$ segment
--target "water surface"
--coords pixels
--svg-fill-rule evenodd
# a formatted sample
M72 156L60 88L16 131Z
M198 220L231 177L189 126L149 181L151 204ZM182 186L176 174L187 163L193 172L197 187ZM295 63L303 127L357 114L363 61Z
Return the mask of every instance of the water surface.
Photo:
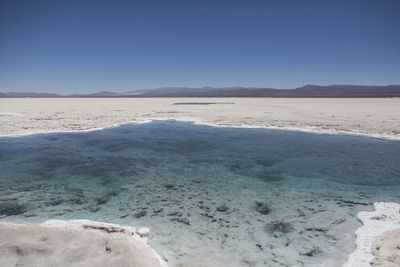
M138 226L150 226L154 235L150 242L170 263L177 264L193 259L225 266L275 266L306 265L339 266L354 248L354 232L360 225L355 215L360 211L373 209L371 204L376 201L400 201L400 142L373 138L339 135L322 135L281 130L225 128L195 125L191 123L164 121L157 121L150 123L124 126L85 133L65 133L39 134L22 137L0 139L0 214L2 220L21 222L40 222L50 219L85 219ZM329 225L329 221L343 218L343 222Z

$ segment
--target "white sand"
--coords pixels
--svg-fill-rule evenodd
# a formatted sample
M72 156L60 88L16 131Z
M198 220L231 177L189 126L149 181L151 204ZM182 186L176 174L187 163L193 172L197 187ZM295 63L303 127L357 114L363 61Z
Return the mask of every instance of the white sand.
M329 133L340 132L383 137L394 139L400 139L400 98L370 98L366 99L352 98L345 99L341 98L328 99L312 98L307 99L281 98L119 98L18 98L0 98L0 131L0 135L23 134L38 132L59 131L80 131L107 127L130 122L142 122L153 118L189 120L210 124L224 126L242 126L281 127L290 129ZM177 102L229 102L235 104L195 105L171 105Z
M155 252L151 247L147 245L146 240L138 235L135 228L94 222L84 221L49 221L41 225L24 225L0 222L0 252L1 266L83 266L87 267L94 266L98 267L121 266L160 267L167 266Z

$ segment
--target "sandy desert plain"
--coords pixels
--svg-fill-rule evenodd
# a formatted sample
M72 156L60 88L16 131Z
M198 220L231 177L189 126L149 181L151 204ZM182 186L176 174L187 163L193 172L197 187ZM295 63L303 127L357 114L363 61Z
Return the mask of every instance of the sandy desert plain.
M400 98L2 98L0 102L0 136L20 136L34 133L53 132L88 131L130 123L141 123L153 120L174 120L193 121L200 124L234 127L260 127L304 131L318 133L363 135L400 141ZM88 222L72 223L68 226L62 223L51 222L42 226L21 226L8 223L0 223L0 243L11 242L13 249L28 242L31 246L26 248L33 256L41 250L52 248L58 253L62 253L62 247L66 242L77 249L68 251L63 259L52 256L53 263L64 263L75 257L89 257L83 266L106 266L124 264L135 266L161 266L166 264L146 243L147 229L118 228L118 226L97 224ZM364 257L364 264L369 264L372 258L374 266L400 266L400 229L399 205L393 204L387 211L385 205L381 211L373 214L368 219L364 213L363 222L371 227L360 232L359 235L371 236L357 241L357 248L362 251L354 257L356 261L345 266L353 266ZM97 258L96 246L100 247L105 242L109 242L107 247L110 251L115 248L127 254L131 251L134 259L124 257L104 258ZM0 252L0 261L13 265L27 252L3 248ZM126 241L126 231L136 237L131 244ZM53 236L62 236L61 242L46 242ZM191 263L185 266L208 266L206 262ZM89 244L96 244L85 255L81 253ZM118 234L123 241L119 245L114 236L110 238L107 234L113 235ZM41 264L40 259L33 257L32 263ZM132 252L138 249L144 252L140 256ZM37 239L43 237L41 245ZM385 230L394 230L388 234ZM383 225L383 229L375 229ZM95 232L91 235L86 231Z

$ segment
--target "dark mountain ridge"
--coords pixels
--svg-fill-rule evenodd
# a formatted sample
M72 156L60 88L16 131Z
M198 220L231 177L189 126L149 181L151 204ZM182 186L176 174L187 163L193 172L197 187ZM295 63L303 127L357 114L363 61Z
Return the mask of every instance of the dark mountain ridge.
M28 93L18 92L0 93L0 97L4 98L7 97L13 98L14 97L400 97L400 85L374 86L352 85L330 85L326 86L312 85L307 85L293 89L256 88L254 87L225 87L221 88L207 87L196 88L182 87L171 87L152 89L147 89L130 91L123 93L116 93L105 91L92 94L85 94L63 95L48 93Z

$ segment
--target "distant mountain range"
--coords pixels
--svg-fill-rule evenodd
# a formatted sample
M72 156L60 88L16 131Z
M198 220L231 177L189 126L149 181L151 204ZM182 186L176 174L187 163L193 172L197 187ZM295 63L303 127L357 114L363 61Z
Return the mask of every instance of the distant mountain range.
M221 88L207 87L196 88L180 87L170 87L154 89L147 89L131 91L123 93L117 93L105 91L92 94L83 94L63 95L48 93L28 93L18 92L0 93L0 98L29 97L46 97L50 98L55 97L400 97L400 85L374 86L346 85L331 85L327 86L311 85L306 85L301 87L293 89L256 88L254 87L225 87Z

